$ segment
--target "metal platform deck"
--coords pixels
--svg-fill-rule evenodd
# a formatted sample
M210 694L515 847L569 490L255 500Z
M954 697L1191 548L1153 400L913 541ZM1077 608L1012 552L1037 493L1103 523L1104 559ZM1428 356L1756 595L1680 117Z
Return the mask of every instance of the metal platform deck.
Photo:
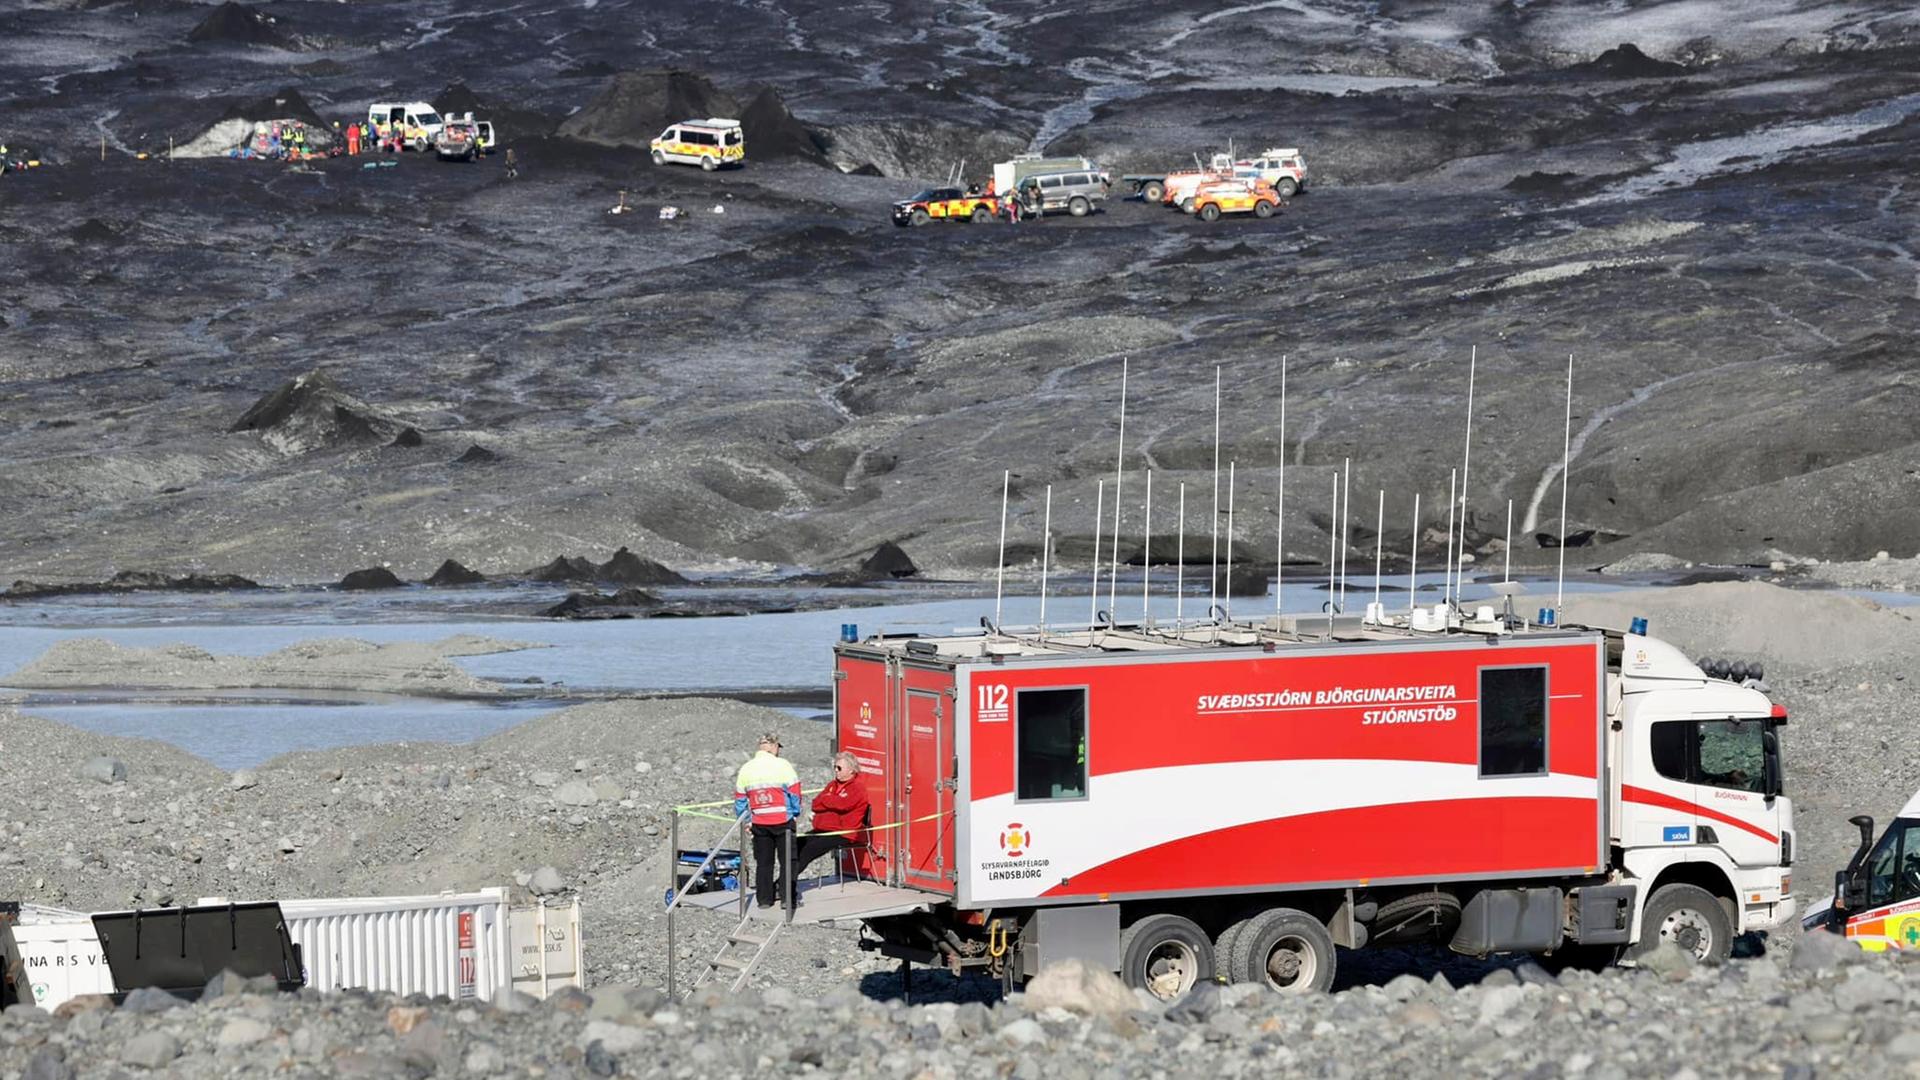
M808 879L799 882L793 924L828 924L928 910L939 898L933 894L913 889L897 888L870 881L856 880L841 882ZM682 908L698 908L733 917L739 910L739 892L717 890L712 892L689 894L681 902ZM758 908L749 895L748 910L752 921L778 922L785 918L781 907Z

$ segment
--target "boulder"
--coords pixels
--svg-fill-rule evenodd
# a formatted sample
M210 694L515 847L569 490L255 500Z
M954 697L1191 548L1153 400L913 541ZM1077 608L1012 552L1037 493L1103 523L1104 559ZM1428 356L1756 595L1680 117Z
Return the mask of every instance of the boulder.
M498 460L498 454L477 444L471 444L467 450L459 457L454 460L453 464L465 465L488 464Z
M108 784L125 782L128 774L126 765L117 758L105 756L97 756L90 759L79 768L78 775L82 778Z
M405 583L385 567L372 567L351 572L342 578L337 587L344 590L366 590L387 589L403 587Z
M527 886L532 893L539 896L553 895L564 892L567 886L564 878L556 868L551 866L542 866L533 872Z
M1216 575L1215 588L1221 598L1234 597L1259 597L1267 595L1269 584L1274 575L1273 568L1268 566L1235 564L1230 573L1223 567Z
M583 781L573 780L560 785L555 791L554 798L563 805L578 806L590 806L598 801L598 796L591 785Z
M1038 1012L1049 1007L1057 1007L1081 1014L1110 1016L1128 1014L1138 1007L1131 991L1111 972L1089 966L1077 959L1067 959L1047 966L1027 984L1025 992L1028 1011Z

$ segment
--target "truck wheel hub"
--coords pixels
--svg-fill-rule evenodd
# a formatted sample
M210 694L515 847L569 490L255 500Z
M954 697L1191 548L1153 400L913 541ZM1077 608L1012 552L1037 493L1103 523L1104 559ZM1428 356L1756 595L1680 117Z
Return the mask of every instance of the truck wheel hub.
M1193 985L1197 966L1196 959L1188 949L1175 943L1167 943L1154 950L1148 960L1146 988L1159 999L1170 1000L1177 998Z
M1711 930L1703 916L1694 910L1683 908L1670 913L1662 923L1661 937L1672 942L1698 959L1703 959L1710 953L1713 942Z

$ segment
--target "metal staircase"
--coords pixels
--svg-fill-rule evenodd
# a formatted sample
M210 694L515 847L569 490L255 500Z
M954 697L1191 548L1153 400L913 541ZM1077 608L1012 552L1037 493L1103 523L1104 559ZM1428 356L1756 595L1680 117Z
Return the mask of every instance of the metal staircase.
M736 991L742 990L786 923L778 919L757 919L750 913L743 917L689 988L689 995L711 978L721 977L720 972L732 973L729 990ZM742 947L752 950L750 955L743 955Z

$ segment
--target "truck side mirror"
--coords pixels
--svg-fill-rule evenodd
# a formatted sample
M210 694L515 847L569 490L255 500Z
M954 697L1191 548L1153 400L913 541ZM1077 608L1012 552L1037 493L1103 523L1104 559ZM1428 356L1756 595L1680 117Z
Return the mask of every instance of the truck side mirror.
M1780 769L1777 734L1768 729L1762 735L1764 748L1763 783L1764 795L1769 801L1783 793L1783 780Z

